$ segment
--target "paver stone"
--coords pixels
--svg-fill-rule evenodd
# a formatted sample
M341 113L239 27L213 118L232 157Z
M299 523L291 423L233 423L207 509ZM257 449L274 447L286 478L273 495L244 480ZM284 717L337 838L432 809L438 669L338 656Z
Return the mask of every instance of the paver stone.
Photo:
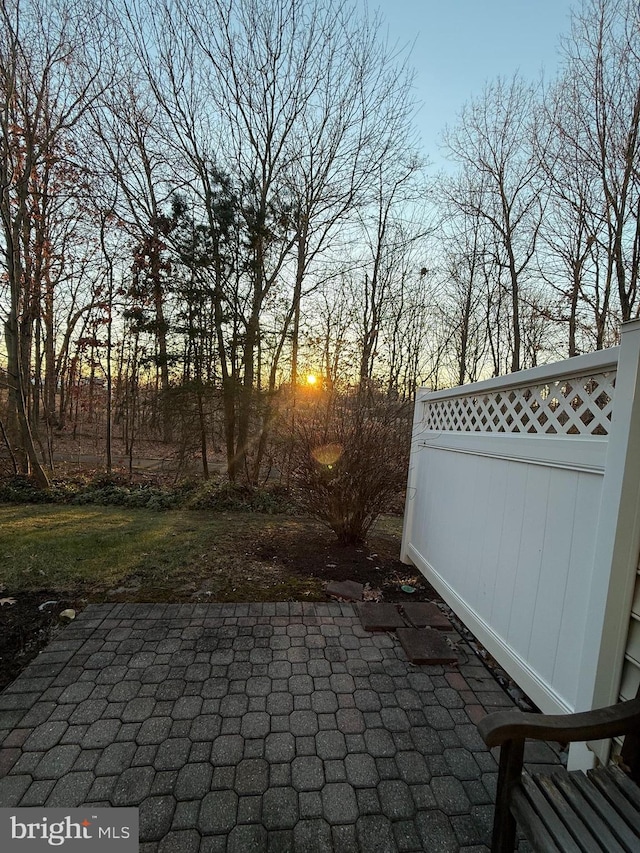
M428 665L458 663L458 656L439 632L430 628L419 629L414 628L399 628L396 633L407 656L412 663Z
M202 799L198 821L198 828L202 834L218 834L230 832L236 823L238 796L233 790L220 790L209 793Z
M355 823L358 817L358 808L356 796L353 787L347 783L329 783L323 787L322 794L323 814L330 824L350 824Z
M141 842L150 841L160 841L170 830L176 803L173 797L169 795L149 797L141 802L139 809L139 836Z

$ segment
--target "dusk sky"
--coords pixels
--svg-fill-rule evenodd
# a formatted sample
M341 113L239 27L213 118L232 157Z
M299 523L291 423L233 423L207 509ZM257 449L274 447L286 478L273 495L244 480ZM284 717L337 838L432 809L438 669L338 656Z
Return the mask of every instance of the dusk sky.
M498 76L510 77L518 70L525 79L537 81L543 68L547 81L555 78L559 60L559 37L569 33L569 12L574 3L567 0L441 0L368 0L369 9L379 8L388 26L390 42L414 43L411 61L416 70L417 97L422 103L417 124L420 131L425 152L435 166L442 165L442 156L438 148L439 137L445 125L454 123L461 106L471 97L481 93L485 82Z

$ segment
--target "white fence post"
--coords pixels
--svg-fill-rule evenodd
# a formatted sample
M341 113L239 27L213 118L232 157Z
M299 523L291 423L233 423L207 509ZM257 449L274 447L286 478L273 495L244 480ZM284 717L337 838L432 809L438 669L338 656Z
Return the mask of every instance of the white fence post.
M407 555L407 546L412 540L412 530L414 515L415 495L419 482L418 472L420 455L417 451L417 440L422 431L422 424L424 405L423 399L425 394L429 392L425 389L418 389L416 393L412 430L411 446L403 522L403 532L400 559L403 563L409 564L413 563Z
M576 710L586 710L615 703L618 698L640 547L640 320L623 324L617 374L615 396L602 490L594 557L594 567L588 601L587 630L580 662ZM571 767L590 765L591 758L577 744L570 752L569 762ZM609 746L593 744L593 748L601 760L607 760Z

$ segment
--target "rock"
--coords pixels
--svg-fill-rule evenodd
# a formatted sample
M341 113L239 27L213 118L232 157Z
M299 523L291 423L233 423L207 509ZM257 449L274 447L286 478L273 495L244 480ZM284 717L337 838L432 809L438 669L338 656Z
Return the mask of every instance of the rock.
M419 629L415 628L398 628L396 633L407 656L412 663L429 665L458 663L458 656L443 636L441 631L430 628Z
M333 581L327 584L326 591L327 595L338 598L355 601L361 601L363 598L364 587L362 584L348 580L340 582Z
M389 603L364 603L358 605L358 610L363 628L367 631L392 631L398 628L408 627L398 611L397 605Z

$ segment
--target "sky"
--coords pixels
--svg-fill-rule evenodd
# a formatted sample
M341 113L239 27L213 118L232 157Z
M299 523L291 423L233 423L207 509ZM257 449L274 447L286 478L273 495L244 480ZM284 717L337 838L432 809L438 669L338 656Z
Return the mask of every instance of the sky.
M543 69L546 81L555 78L560 60L558 49L560 35L569 33L569 11L575 4L568 0L369 0L369 9L379 9L387 26L390 43L413 44L410 61L416 72L416 97L422 104L416 123L426 155L436 168L446 164L439 146L439 137L446 124L455 124L457 115L466 101L481 94L486 81L501 76L510 78L517 70L525 80L537 81Z

